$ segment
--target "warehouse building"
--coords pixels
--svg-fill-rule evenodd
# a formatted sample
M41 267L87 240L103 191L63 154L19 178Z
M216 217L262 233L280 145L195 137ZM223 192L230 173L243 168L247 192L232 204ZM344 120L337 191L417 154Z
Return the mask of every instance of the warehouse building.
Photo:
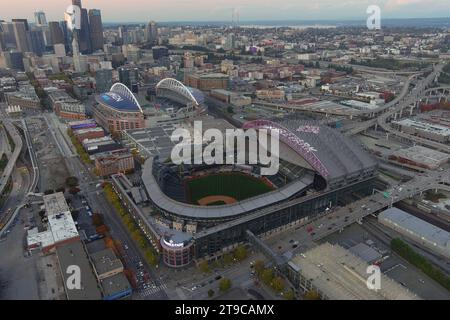
M185 84L189 87L195 88L203 91L207 91L215 89L227 89L229 82L229 76L221 73L209 73L205 74L185 74Z
M415 146L409 148L401 149L395 152L390 156L389 155L389 160L397 162L403 165L416 167L434 170L438 168L442 165L448 162L450 158L449 154L444 153L421 146Z
M58 262L63 279L67 300L102 300L101 288L96 278L87 253L81 241L76 241L76 242L57 248L57 252ZM73 272L68 272L75 266L79 267L81 278L81 289L67 287L73 282L68 278L72 276Z
M27 249L29 250L40 249L44 254L53 251L54 248L70 243L79 241L80 237L74 221L66 201L63 192L47 195L43 197L46 214L46 218L48 219L46 231L38 232L38 228L30 229L27 235Z
M117 257L113 250L109 248L92 254L90 256L94 266L94 269L98 279L101 280L115 275L123 272L124 268L122 262Z
M126 277L123 273L119 273L109 277L101 280L100 282L103 289L103 300L113 300L126 299L130 297L132 293L132 288L129 282Z
M95 166L99 175L102 176L108 176L112 174L123 173L127 173L133 170L135 166L133 157L131 153L126 149L119 149L99 154L95 156Z
M74 131L84 129L97 127L97 125L95 121L91 119L86 119L88 120L73 121L69 122L68 125L69 128Z
M450 128L441 125L428 123L426 122L409 119L404 119L400 121L394 121L393 124L397 125L401 131L407 133L420 136L421 137L438 142L445 143L450 141Z
M86 110L84 105L80 102L69 103L67 102L59 102L54 104L54 112L60 117L64 119L79 120L87 119L86 118Z
M333 245L329 243L325 243L295 257L288 264L288 276L292 283L303 292L316 291L321 299L328 300L415 300L420 298L381 272L381 288L377 290L368 289L367 282L368 276L367 269L369 264L349 251L338 245Z
M23 109L40 109L41 105L40 99L37 95L33 86L31 85L20 85L18 91L5 93L6 101L8 105L19 106Z
M382 224L396 231L409 239L410 239L435 253L450 259L450 233L412 215L404 211L394 207L395 208L390 208L380 213L377 220Z
M92 155L105 152L121 149L122 147L110 137L108 136L104 136L106 137L91 139L87 139L83 141L83 146L86 151L89 155Z
M80 129L73 132L79 142L83 142L86 139L94 139L101 138L105 136L104 130L102 128L98 127L93 128Z

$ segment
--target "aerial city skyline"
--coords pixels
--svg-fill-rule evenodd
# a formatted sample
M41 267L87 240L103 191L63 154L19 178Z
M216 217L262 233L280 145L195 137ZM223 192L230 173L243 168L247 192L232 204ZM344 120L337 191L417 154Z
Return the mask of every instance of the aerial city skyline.
M126 6L103 0L2 1L0 16L0 300L147 300L166 300L157 307L171 318L196 315L205 318L226 315L273 315L285 319L308 300L450 300L450 33L449 2L437 0L333 1L206 1L202 0L126 1Z

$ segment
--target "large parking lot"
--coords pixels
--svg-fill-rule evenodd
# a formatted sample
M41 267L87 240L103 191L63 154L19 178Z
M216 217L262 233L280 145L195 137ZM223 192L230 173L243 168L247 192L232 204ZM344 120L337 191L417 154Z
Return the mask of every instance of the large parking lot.
M65 180L69 175L64 159L60 152L46 123L42 117L27 118L27 126L32 140L33 146L37 156L40 173L39 188L42 192L50 189L54 190L65 186Z

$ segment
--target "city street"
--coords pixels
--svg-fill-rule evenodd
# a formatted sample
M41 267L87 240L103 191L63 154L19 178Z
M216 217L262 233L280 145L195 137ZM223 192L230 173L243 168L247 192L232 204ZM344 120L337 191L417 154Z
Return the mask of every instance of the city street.
M92 168L87 167L78 156L70 155L76 153L72 144L63 134L66 130L62 124L55 122L59 120L51 118L51 120L47 122L50 126L52 133L58 144L60 150L66 150L64 158L65 162L70 174L78 178L81 191L80 193L86 197L87 201L93 212L97 212L103 214L105 223L110 229L110 233L113 238L121 243L123 247L127 246L125 253L126 267L131 270L137 275L142 271L148 272L150 281L149 283L150 287L146 289L142 287L143 282L139 283L140 287L136 293L134 298L147 299L168 299L165 290L167 287L162 280L157 277L151 267L147 264L145 259L126 229L116 211L108 202L104 196L102 188L97 186L102 180L95 176L92 172ZM141 261L144 267L138 266Z

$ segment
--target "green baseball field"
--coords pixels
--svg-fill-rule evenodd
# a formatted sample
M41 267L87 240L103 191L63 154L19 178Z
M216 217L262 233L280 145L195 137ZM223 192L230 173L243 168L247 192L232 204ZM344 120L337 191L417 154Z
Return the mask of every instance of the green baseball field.
M192 204L211 205L220 205L232 202L221 201L220 196L227 198L231 198L235 199L235 202L250 198L273 190L273 188L261 180L251 176L239 173L224 173L220 174L215 174L192 179L186 181L186 188L188 199ZM206 201L201 199L211 199L211 202Z

